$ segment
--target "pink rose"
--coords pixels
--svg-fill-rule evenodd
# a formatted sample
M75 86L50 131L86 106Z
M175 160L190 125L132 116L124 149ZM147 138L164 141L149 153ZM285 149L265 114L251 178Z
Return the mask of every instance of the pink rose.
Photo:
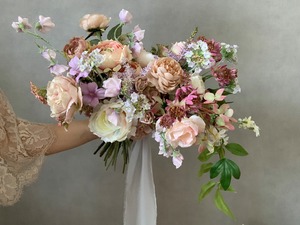
M94 47L90 50L92 51L95 49L100 49L100 53L104 56L104 60L99 67L101 70L106 71L112 70L117 71L120 69L122 64L131 60L132 58L131 52L127 45L122 45L119 41L110 40L107 40L100 42Z
M109 78L103 82L103 87L105 90L104 97L115 97L119 95L121 87L121 79L117 78L118 77L114 76L110 78Z
M71 39L68 44L65 45L63 50L66 56L71 59L76 56L79 58L80 58L82 53L88 49L89 45L87 41L82 37L75 37Z
M179 147L177 146L183 147L183 148L192 146L196 141L197 139L197 135L203 132L205 128L205 123L201 117L194 115L189 118L184 118L180 121L176 120L173 124L168 130L167 128L166 134L165 134L167 142L174 148Z
M80 87L78 87L75 80L70 77L60 76L55 76L53 80L48 83L47 90L47 103L50 107L51 111L51 117L55 117L59 121L65 124L69 124L72 120L74 116L74 113L82 107L82 95Z
M108 27L108 24L110 20L110 18L108 18L105 16L101 14L87 14L81 19L80 23L80 27L87 31L90 31L100 29L104 29Z

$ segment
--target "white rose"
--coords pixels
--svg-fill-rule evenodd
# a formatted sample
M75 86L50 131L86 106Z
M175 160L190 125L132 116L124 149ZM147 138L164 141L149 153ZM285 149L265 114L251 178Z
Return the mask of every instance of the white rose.
M111 101L100 106L99 110L92 114L90 118L89 127L91 131L96 135L100 137L104 142L112 142L119 141L119 142L123 141L130 136L130 132L132 127L132 122L129 122L126 117L126 113L123 109L124 101L119 101L115 102Z

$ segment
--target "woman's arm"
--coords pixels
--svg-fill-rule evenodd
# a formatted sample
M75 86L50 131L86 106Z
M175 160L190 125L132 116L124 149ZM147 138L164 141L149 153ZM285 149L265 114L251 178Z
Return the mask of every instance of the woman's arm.
M54 124L50 125L51 124L47 125L54 133L56 136L56 140L51 147L47 150L46 155L49 155L57 153L74 148L93 140L98 138L97 136L91 133L88 127L88 120L83 120L81 121L74 121L69 125L68 130L68 131L65 130L63 126L59 126Z

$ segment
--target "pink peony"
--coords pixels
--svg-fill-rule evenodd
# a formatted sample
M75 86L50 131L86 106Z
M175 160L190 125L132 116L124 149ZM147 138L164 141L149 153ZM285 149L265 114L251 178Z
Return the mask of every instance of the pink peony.
M47 103L50 107L51 111L51 117L55 117L56 119L64 124L69 124L72 120L74 116L74 113L82 107L82 95L80 87L78 87L74 79L70 77L60 76L55 76L52 81L49 82L47 88Z
M204 132L205 127L205 123L201 117L194 115L189 118L184 118L180 121L176 120L173 124L168 130L167 128L166 134L165 134L167 142L174 148L178 147L179 146L184 148L189 147L196 143L197 137L197 135L203 132Z

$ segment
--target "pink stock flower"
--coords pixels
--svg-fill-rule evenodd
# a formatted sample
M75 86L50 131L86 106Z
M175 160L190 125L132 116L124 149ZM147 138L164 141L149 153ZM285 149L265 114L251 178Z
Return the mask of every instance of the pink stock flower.
M50 17L45 17L41 15L39 17L39 21L36 26L36 27L40 32L45 33L49 31L54 27L55 27L55 24L52 22Z
M119 18L121 22L126 24L127 23L131 23L132 18L133 18L132 14L128 11L124 9L122 9L119 14Z
M32 27L32 25L28 22L28 18L23 18L19 16L18 17L18 22L14 22L13 21L12 26L16 31L17 32L24 32L24 30L31 29Z
M237 77L237 69L230 69L225 65L221 66L219 66L215 68L213 67L211 68L212 74L221 87L223 87L227 86L231 83L234 82Z

